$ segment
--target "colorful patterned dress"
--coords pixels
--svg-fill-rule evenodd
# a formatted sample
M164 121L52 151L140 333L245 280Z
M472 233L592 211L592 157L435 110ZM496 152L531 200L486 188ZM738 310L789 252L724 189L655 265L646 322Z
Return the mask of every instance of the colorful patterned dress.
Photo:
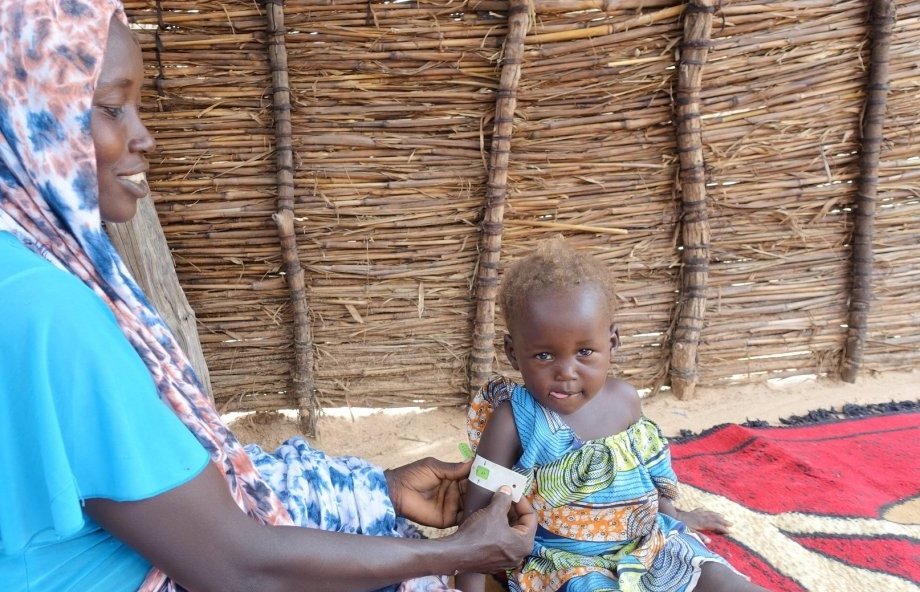
M699 538L681 522L658 512L659 495L674 500L678 493L677 479L671 465L668 444L657 425L644 416L620 433L583 443L558 413L541 407L524 387L501 377L492 380L474 399L469 414L469 435L475 447L492 410L502 401L510 401L523 452L514 469L529 477L527 495L536 512L539 524L533 549L521 568L508 575L511 591L565 591L682 592L694 589L704 561L727 562L706 548Z

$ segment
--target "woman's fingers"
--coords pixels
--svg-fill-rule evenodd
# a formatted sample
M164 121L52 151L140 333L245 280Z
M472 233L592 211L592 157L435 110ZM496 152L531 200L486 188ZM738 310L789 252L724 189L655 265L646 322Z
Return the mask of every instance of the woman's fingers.
M516 517L512 526L530 539L531 543L535 534L537 526L537 517L531 505L525 496L522 496L519 501L514 503L514 509Z
M464 521L458 534L466 540L465 546L470 549L468 557L473 564L472 571L487 573L503 569L511 568L519 564L532 548L533 538L536 528L536 521L531 507L525 502L520 511L525 513L510 523L508 517L512 504L509 487L505 486L493 495L488 505L470 516Z
M491 508L500 513L502 526L508 525L509 530L504 549L507 556L512 560L512 565L516 565L531 550L536 529L536 517L532 508L526 498L522 497L518 502L514 503L514 510L517 515L513 523L507 523L507 517L512 507L511 490L508 486L502 486L492 499Z

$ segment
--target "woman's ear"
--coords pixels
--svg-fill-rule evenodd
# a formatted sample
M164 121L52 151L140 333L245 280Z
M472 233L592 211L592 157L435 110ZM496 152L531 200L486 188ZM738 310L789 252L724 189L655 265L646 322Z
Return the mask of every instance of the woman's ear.
M518 371L520 370L514 349L513 341L509 333L505 333L503 342L504 346L504 351L508 360L510 364L514 370Z
M618 327L612 324L610 327L610 352L612 356L615 353L619 346L620 342L618 331ZM506 348L507 351L507 345Z

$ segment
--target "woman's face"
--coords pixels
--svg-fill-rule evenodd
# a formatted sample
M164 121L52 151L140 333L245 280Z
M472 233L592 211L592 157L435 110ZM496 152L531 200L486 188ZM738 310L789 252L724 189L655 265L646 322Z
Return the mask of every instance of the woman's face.
M143 69L140 48L129 29L113 16L111 23L100 75L94 92L91 122L91 132L95 148L100 212L102 219L109 222L126 222L136 214L138 200L150 195L146 176L148 165L147 154L155 148L155 141L141 121L139 110Z

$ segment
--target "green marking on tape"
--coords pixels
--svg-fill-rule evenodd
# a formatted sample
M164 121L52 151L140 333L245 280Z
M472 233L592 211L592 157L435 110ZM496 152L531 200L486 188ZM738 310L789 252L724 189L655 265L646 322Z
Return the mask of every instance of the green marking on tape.
M477 466L475 470L476 476L481 479L488 479L490 473L489 469L483 466Z

